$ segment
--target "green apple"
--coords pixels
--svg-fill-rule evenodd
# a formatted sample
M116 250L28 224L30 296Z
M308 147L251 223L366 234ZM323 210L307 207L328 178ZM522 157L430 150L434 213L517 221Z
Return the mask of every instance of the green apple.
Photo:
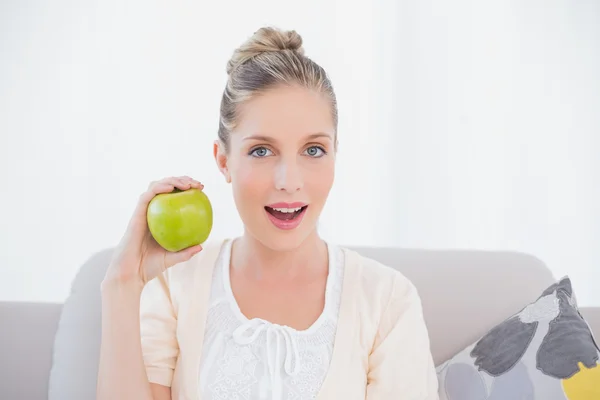
M169 193L158 194L149 202L147 213L147 221L150 232L158 244L168 251L175 252L196 245L204 243L212 230L213 220L213 211L209 199L203 191L194 188L184 191L177 189Z

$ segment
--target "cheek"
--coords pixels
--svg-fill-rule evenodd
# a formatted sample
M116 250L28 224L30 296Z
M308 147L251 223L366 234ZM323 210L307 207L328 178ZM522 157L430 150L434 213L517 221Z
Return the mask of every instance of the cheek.
M329 161L318 166L318 168L310 170L310 179L306 179L306 183L308 183L314 192L319 195L325 197L327 196L331 189L334 181L335 169L335 165L333 161Z
M262 201L266 190L270 187L270 182L271 174L266 173L265 169L257 168L249 163L242 161L236 165L234 171L231 171L232 179L232 184L234 192L238 194L240 198L243 198L245 202L255 199Z

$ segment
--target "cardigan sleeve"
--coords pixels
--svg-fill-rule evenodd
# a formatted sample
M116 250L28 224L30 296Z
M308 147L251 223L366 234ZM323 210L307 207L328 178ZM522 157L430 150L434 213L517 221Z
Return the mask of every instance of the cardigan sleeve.
M179 354L179 349L176 335L177 317L171 299L169 288L167 284L168 274L164 273L165 279L156 278L146 284L143 290L140 307L140 326L142 353L148 379L150 383L154 383L170 387L172 382L177 359Z
M399 274L395 276L389 300L381 318L374 344L368 362L369 369L367 379L367 400L438 400L438 382L433 359L430 349L429 335L423 318L421 300L414 285L403 276Z

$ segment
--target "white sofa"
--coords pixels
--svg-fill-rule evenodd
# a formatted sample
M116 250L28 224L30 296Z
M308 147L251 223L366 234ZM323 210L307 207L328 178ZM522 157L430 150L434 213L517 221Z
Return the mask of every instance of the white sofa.
M420 250L410 249L352 247L362 253L400 270L414 282L422 297L425 317L429 328L433 355L437 365L445 361L476 340L488 330L539 297L542 291L557 280L540 260L527 254L506 252ZM112 250L107 249L92 256L75 277L70 298L63 304L0 303L0 399L13 400L46 400L50 391L50 400L94 400L95 381L100 337L100 303L99 286ZM596 335L600 335L600 308L581 309L582 315L587 319ZM573 282L575 293L582 282Z

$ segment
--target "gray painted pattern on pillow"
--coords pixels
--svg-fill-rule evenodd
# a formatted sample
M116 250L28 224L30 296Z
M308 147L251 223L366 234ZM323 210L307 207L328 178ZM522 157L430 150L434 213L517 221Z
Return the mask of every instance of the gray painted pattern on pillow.
M549 331L539 347L537 354L537 368L545 374L558 379L565 379L571 377L579 371L578 362L582 362L588 369L596 365L599 359L599 354L589 327L577 310L570 302L566 291L558 290L556 294L560 302L559 306L560 310L559 315L549 323Z
M526 351L535 334L538 324L537 322L527 323L523 323L516 315L495 327L479 340L471 352L471 356L475 358L474 364L480 369L485 371L492 376L498 376L504 374L514 366L519 361Z
M545 296L552 294L556 291L556 292L560 291L564 291L569 298L573 297L573 292L571 282L569 278L564 278L550 286L542 292L542 295L538 299Z

